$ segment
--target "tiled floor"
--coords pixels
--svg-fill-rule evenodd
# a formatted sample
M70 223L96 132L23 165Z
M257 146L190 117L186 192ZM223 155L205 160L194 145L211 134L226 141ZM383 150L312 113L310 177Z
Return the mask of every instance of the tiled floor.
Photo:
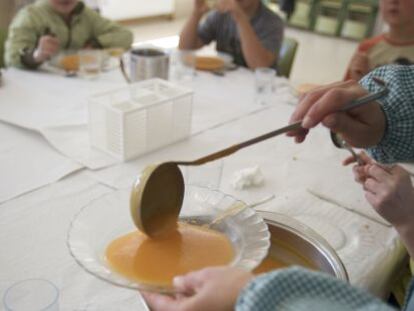
M299 47L293 67L291 76L291 80L294 85L298 85L304 83L313 83L322 84L342 79L348 63L357 45L358 42L324 36L305 31L287 27L285 35L297 39L299 43ZM134 33L135 41L138 42L168 37L170 38L158 42L167 46L176 43L172 36L178 35L185 21L184 19L170 20L159 18L161 19L148 20L129 26Z

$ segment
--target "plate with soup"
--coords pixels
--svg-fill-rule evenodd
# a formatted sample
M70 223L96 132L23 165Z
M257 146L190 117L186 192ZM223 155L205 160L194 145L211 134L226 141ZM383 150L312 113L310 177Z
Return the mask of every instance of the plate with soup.
M183 204L176 228L166 234L150 238L136 228L129 212L130 192L125 190L114 191L88 204L74 218L68 231L67 242L71 254L81 267L95 276L115 285L135 289L165 293L173 293L172 280L175 276L213 266L237 266L251 271L266 257L270 244L270 236L267 225L255 211L233 197L222 192L201 187L186 185Z
M214 54L196 54L195 59L195 67L197 70L206 71L217 71L222 70L228 67L232 66L232 57L230 54L219 52L218 52Z

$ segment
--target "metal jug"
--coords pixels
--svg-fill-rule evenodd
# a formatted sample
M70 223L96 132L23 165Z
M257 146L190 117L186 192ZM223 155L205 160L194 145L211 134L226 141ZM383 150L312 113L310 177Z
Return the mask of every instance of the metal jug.
M129 83L133 82L157 77L168 80L169 60L169 55L162 50L155 48L135 48L128 52L129 64L129 77L126 71L124 62L121 57L121 69L124 76Z

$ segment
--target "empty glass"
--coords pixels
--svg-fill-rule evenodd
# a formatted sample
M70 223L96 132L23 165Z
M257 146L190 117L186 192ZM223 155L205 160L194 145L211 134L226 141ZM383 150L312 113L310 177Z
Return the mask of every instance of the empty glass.
M16 283L7 289L4 295L3 300L5 310L10 311L59 311L59 304L58 300L59 296L59 291L57 287L48 280L40 279L28 279Z
M102 57L101 52L100 50L87 49L85 50L80 50L79 53L79 68L81 76L82 76L86 78L96 78L99 74L101 70Z
M190 50L176 50L171 53L170 60L170 80L178 83L183 82L192 82L195 74L195 56L194 51Z
M261 105L266 105L270 104L272 100L274 80L276 75L276 70L271 68L255 68L255 103Z

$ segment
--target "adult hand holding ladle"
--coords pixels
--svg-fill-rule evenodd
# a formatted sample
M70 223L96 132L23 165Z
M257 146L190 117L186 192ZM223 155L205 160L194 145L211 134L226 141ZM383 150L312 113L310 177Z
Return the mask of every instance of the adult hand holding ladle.
M137 227L143 232L151 237L161 235L175 228L184 197L184 180L178 165L196 166L204 164L230 155L241 149L284 133L296 130L301 128L302 121L299 121L268 133L229 147L193 161L174 161L148 166L137 179L132 190L130 203L132 216ZM347 111L376 100L382 97L388 93L385 83L378 79L375 81L382 86L381 90L377 92L352 101L343 107L340 111Z

